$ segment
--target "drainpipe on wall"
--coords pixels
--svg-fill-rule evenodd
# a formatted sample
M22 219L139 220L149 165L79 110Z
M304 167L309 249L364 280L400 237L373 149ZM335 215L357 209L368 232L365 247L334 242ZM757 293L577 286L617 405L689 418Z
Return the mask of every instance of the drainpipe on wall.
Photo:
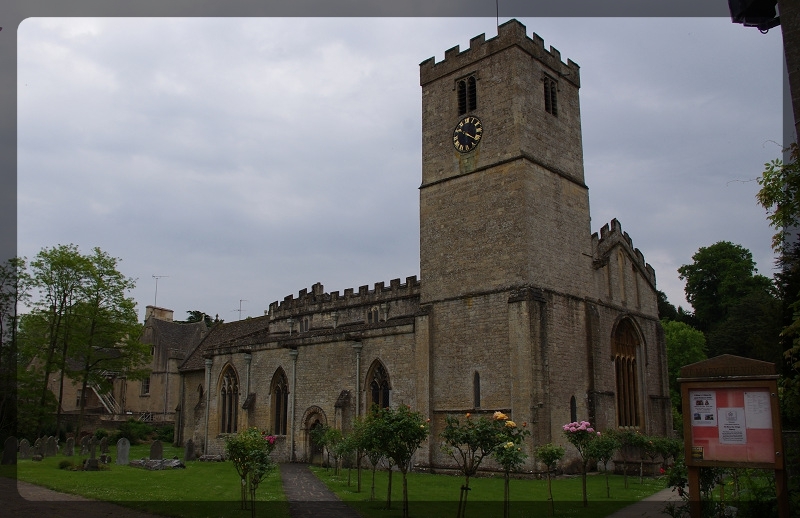
M246 367L246 389L245 398L249 397L250 393L250 389L251 367L252 356L250 353L246 353L244 356Z
M204 442L203 451L206 456L208 452L209 418L209 412L211 388L210 386L211 376L211 367L214 361L210 358L205 359L205 375L206 397L205 414L204 419L205 423L204 430Z
M298 353L297 349L291 349L289 352L292 362L292 388L291 392L292 396L291 401L291 411L290 418L291 422L290 441L289 447L290 449L290 461L295 461L295 410L296 398L297 362Z
M352 346L356 353L356 417L359 417L361 414L361 403L360 398L361 394L360 381L361 378L360 369L361 352L363 346L361 342L355 342Z

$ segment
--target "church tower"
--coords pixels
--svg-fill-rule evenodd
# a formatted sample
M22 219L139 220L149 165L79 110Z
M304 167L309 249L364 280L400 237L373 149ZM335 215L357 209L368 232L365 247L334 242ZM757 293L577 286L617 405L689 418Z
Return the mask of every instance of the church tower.
M469 293L526 285L554 288L576 294L588 285L591 257L588 193L584 180L579 101L579 67L571 61L562 64L559 52L551 47L548 52L539 36L527 37L525 26L514 19L498 27L498 36L487 41L483 34L470 40L470 48L460 53L458 45L445 52L445 59L437 64L433 58L421 63L423 159L420 199L422 304Z

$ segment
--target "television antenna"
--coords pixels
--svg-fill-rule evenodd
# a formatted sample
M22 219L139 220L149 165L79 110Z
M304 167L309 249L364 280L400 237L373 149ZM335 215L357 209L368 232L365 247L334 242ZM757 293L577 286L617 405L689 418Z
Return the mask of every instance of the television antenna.
M242 311L242 302L247 301L249 300L245 299L240 299L239 302L239 306L238 310L236 309L235 309L231 311L238 311L239 315L239 320L241 320Z
M151 277L155 279L155 292L154 303L154 307L158 307L157 304L157 294L158 280L161 278L169 277L170 276L162 275L151 275L153 276Z

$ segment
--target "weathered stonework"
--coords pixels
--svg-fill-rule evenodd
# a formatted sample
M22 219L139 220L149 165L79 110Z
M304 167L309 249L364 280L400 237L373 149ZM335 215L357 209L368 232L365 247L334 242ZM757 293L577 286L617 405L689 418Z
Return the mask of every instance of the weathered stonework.
M556 49L546 50L539 36L527 37L525 27L514 20L500 26L497 38L473 37L468 50L449 49L442 62L426 61L421 64L423 165L420 193L420 275L328 294L320 283L271 305L263 317L214 326L181 367L181 417L177 432L182 441L193 440L200 454L221 454L224 449L223 425L232 415L238 430L251 426L279 431L281 408L286 408L286 433L279 434L274 455L283 460L314 460L310 431L317 421L346 431L384 393L378 387L384 371L389 405L407 404L431 418L432 436L415 457L417 467L452 467L452 460L441 452L438 436L448 414L504 412L531 429L528 448L551 441L565 445L560 427L574 419L588 419L601 430L620 427L620 378L614 362L620 357L622 329L627 330L625 352L636 375L628 380L635 424L625 424L650 434L668 434L671 428L663 334L658 320L655 274L616 219L591 236L588 191L584 181L579 105L579 67L571 61L563 63ZM455 83L468 75L477 79L477 107L469 113L481 119L484 133L479 145L467 154L453 148L453 131L460 118ZM545 109L544 79L557 82L558 113ZM223 376L235 371L238 394L223 404ZM233 415L229 401L237 402Z

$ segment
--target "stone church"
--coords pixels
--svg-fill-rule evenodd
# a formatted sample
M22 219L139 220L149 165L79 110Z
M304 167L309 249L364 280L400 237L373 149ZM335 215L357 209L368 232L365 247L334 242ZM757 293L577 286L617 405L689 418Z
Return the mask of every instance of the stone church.
M589 420L600 430L627 426L648 434L666 434L672 429L664 338L658 319L655 272L615 219L591 234L588 190L584 177L579 99L580 70L573 61L562 62L560 53L513 19L499 27L496 38L475 37L463 52L456 46L446 51L443 62L431 58L419 64L422 93L422 175L420 192L420 275L327 293L320 283L271 304L264 316L214 326L182 365L177 433L180 441L193 440L203 453L214 454L224 451L224 435L253 426L273 432L279 440L276 456L282 460L310 461L316 455L309 431L323 424L346 430L373 405L409 405L431 419L431 439L418 451L414 464L420 467L450 466L452 460L441 452L438 438L447 415L503 412L532 431L526 449L552 441L563 444L562 425L575 420Z

